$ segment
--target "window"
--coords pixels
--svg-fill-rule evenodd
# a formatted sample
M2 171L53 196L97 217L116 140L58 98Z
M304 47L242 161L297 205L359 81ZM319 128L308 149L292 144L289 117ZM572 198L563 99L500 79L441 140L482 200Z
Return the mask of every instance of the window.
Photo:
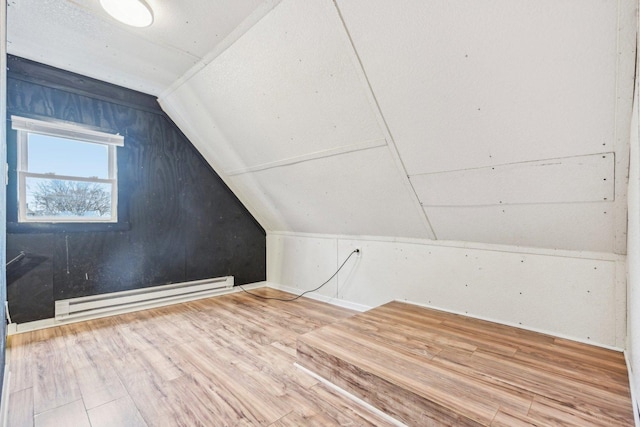
M122 136L86 129L79 126L63 123L42 121L12 116L12 128L17 131L18 213L18 222L40 222L117 222L117 202L118 198L116 150L117 146L123 146L124 141Z

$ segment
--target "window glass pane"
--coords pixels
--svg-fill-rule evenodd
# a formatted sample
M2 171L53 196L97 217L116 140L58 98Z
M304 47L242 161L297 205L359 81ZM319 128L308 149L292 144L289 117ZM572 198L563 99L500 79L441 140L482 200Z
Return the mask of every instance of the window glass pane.
M67 218L103 218L107 219L111 217L112 186L110 184L68 180L26 177L26 218L44 217Z
M84 177L93 177L101 179L108 179L108 147L104 145L32 133L28 133L28 171L33 173L50 174Z

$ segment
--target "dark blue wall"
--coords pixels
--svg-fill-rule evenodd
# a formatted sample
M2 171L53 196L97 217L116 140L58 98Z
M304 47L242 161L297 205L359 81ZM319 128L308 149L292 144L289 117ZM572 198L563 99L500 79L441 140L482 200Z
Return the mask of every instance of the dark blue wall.
M10 180L7 190L7 258L11 259L23 250L29 255L7 273L7 294L12 318L18 323L53 317L55 300L214 277L233 275L237 285L266 279L266 247L265 232L194 147L161 109L154 97L15 57L8 57L7 119L12 115L35 118L53 118L125 135L125 146L118 149L119 224L115 226L101 225L26 225L17 223L16 190L16 157L15 134L7 121Z

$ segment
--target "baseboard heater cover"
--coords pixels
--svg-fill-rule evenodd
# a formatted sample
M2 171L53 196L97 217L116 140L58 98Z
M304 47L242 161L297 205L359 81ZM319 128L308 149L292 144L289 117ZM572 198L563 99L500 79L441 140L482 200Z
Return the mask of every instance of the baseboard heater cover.
M234 285L234 276L226 276L218 278L179 283L103 294L55 301L55 319L59 321L80 318L101 316L127 312L176 303L213 296L221 292L230 290Z

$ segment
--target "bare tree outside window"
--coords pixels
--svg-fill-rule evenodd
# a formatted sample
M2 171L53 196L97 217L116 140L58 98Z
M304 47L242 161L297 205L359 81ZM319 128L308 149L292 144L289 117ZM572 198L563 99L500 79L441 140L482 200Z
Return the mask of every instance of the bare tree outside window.
M81 216L95 217L109 216L111 212L111 193L105 189L105 185L99 183L51 179L31 184L29 189L30 201L28 208L30 216Z
M31 223L118 223L118 207L117 148L124 146L124 136L104 132L65 122L54 122L11 116L12 129L16 131L18 160L17 164L18 222Z

